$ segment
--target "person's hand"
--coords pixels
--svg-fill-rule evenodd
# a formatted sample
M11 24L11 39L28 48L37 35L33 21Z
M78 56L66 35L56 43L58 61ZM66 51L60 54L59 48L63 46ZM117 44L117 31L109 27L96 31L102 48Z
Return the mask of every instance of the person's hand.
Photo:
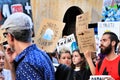
M7 59L10 63L12 63L16 56L15 52L12 50L11 49L9 45L7 45L5 50L5 54Z
M84 52L84 55L86 59L91 58L91 52L87 50L88 51Z
M9 62L9 66L12 73L12 80L15 80L16 79L15 75L16 77L15 71L15 67L13 62L15 58L17 55L16 53L12 51L9 45L6 45L5 53L7 61ZM1 79L0 78L0 80L1 80Z

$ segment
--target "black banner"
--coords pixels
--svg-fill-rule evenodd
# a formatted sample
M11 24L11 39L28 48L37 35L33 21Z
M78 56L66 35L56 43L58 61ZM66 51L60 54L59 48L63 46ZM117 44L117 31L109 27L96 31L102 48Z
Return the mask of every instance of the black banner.
M30 16L32 19L32 8L30 4L30 0L0 0L0 25L2 25L6 18L13 13L18 12L23 12Z

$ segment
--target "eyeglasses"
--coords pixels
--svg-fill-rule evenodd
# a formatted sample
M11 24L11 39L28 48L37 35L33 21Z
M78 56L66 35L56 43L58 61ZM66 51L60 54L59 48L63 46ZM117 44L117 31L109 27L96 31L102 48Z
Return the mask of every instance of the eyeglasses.
M3 35L6 39L7 33L8 35L8 32L4 32Z

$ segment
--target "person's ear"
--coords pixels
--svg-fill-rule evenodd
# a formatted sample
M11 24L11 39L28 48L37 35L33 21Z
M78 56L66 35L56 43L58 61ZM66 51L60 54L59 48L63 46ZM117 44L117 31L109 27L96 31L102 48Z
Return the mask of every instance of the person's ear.
M8 34L8 35L10 39L10 41L14 41L14 36L13 38L12 34Z
M115 46L116 42L114 41L112 41L112 46Z

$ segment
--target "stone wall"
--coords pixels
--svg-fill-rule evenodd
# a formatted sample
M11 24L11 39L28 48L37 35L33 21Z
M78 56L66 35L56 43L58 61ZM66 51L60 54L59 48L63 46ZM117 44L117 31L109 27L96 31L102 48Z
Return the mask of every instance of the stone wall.
M82 9L84 13L85 12L90 11L92 16L91 23L94 23L100 21L102 6L102 2L103 4L102 0L31 0L32 10L33 12L33 16L34 22L35 31L36 33L38 29L43 18L49 18L60 21L63 21L63 16L64 18L65 13L67 10L69 8L73 6L76 6Z

